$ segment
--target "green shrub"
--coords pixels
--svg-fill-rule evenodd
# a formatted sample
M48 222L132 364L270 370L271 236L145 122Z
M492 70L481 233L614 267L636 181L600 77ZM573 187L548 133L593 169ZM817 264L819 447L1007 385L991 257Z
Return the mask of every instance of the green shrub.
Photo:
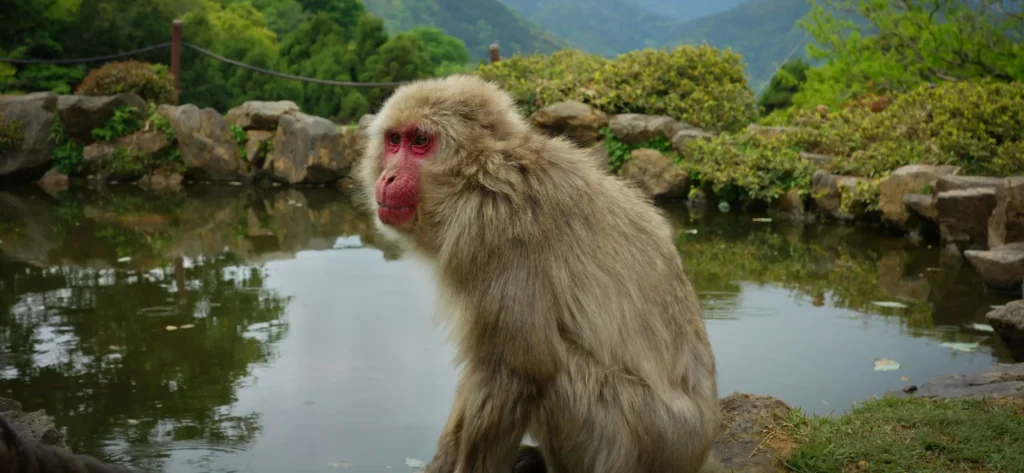
M634 113L668 116L710 131L736 131L757 117L753 93L747 85L740 56L730 51L724 52L706 45L698 46L685 45L669 50L649 49L625 53L612 60L574 50L564 50L548 55L514 56L496 63L480 66L475 73L486 79L495 81L514 96L525 113L530 114L542 107L558 101L575 100L587 103L609 114Z
M24 138L23 128L23 124L20 120L14 119L8 119L0 115L0 153L19 146Z
M618 173L625 162L629 160L633 150L644 148L645 149L653 149L661 152L673 159L677 158L672 146L671 142L663 136L658 136L650 140L634 144L627 144L621 141L614 135L609 127L604 127L599 131L603 138L602 142L608 153L612 171Z
M111 62L91 71L77 87L75 91L77 95L97 96L110 95L121 93L133 93L141 97L148 102L160 104L177 104L177 92L174 88L173 78L168 72L166 66L131 60L122 62Z
M245 149L248 138L244 129L240 126L236 124L231 124L229 127L230 132L237 145L239 151L239 155L241 159L245 160L247 154Z
M60 172L66 175L70 175L84 159L83 154L83 148L76 142L68 136L62 124L59 120L55 120L51 127L48 139L55 145L51 154L51 161L54 167Z
M144 123L138 114L135 108L130 106L122 106L115 109L113 114L102 126L91 131L91 135L98 140L109 142L121 137L129 135L143 129Z

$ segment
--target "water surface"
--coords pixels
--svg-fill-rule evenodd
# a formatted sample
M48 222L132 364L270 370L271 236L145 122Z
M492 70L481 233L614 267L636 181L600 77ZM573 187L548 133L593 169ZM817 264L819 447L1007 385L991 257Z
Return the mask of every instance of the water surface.
M161 197L124 188L49 194L33 188L0 191L0 395L20 400L29 410L46 409L68 435L71 449L156 472L367 472L414 471L415 460L429 460L452 401L455 378L451 349L434 319L433 280L379 240L368 216L357 210L343 193L332 189L248 189L202 186ZM856 401L950 372L977 371L1010 357L1004 345L989 332L972 328L990 308L1012 298L985 293L982 282L966 263L931 248L860 226L756 221L751 216L712 213L696 218L681 205L665 205L676 227L679 251L700 296L719 367L721 396L736 391L773 395L813 413L843 412ZM896 360L898 371L874 371L875 358Z

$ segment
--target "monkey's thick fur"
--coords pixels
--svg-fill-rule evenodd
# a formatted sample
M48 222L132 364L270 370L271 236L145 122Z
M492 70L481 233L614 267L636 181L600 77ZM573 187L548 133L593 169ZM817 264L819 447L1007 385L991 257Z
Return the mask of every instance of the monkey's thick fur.
M106 464L93 457L82 454L74 454L62 448L44 444L31 439L26 439L19 435L8 419L0 414L0 472L7 473L134 473L134 470L118 465Z
M516 467L555 473L695 473L706 463L720 425L715 363L695 292L685 275L668 220L637 188L605 172L588 151L564 139L547 137L529 126L508 94L493 84L469 75L418 81L398 88L366 127L367 148L355 170L363 203L377 213L376 185L386 186L408 168L383 169L388 132L414 124L437 141L432 155L417 162L410 185L420 188L415 215L407 225L390 226L375 218L379 231L397 240L436 271L442 306L450 319L462 369L454 406L427 471L431 473L505 473ZM543 461L529 447L519 448L525 433L538 443Z

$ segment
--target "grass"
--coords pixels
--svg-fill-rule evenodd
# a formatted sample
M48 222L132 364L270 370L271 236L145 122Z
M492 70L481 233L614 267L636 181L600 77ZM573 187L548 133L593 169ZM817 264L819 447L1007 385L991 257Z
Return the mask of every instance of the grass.
M861 403L844 415L836 417L807 417L795 409L789 424L781 429L799 445L786 454L785 462L792 471L803 473L900 472L940 473L949 472L972 473L1024 473L1024 402L983 401L963 399L935 400L886 396Z

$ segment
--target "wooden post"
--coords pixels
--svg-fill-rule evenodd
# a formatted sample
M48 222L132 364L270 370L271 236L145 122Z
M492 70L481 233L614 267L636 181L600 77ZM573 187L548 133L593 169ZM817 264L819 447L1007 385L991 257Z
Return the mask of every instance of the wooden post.
M490 58L490 62L493 63L500 61L500 46L497 44L491 44L489 47Z
M174 86L179 95L181 91L179 78L180 76L180 65L182 42L182 21L177 19L172 22L172 38L171 47L170 72L173 76Z

